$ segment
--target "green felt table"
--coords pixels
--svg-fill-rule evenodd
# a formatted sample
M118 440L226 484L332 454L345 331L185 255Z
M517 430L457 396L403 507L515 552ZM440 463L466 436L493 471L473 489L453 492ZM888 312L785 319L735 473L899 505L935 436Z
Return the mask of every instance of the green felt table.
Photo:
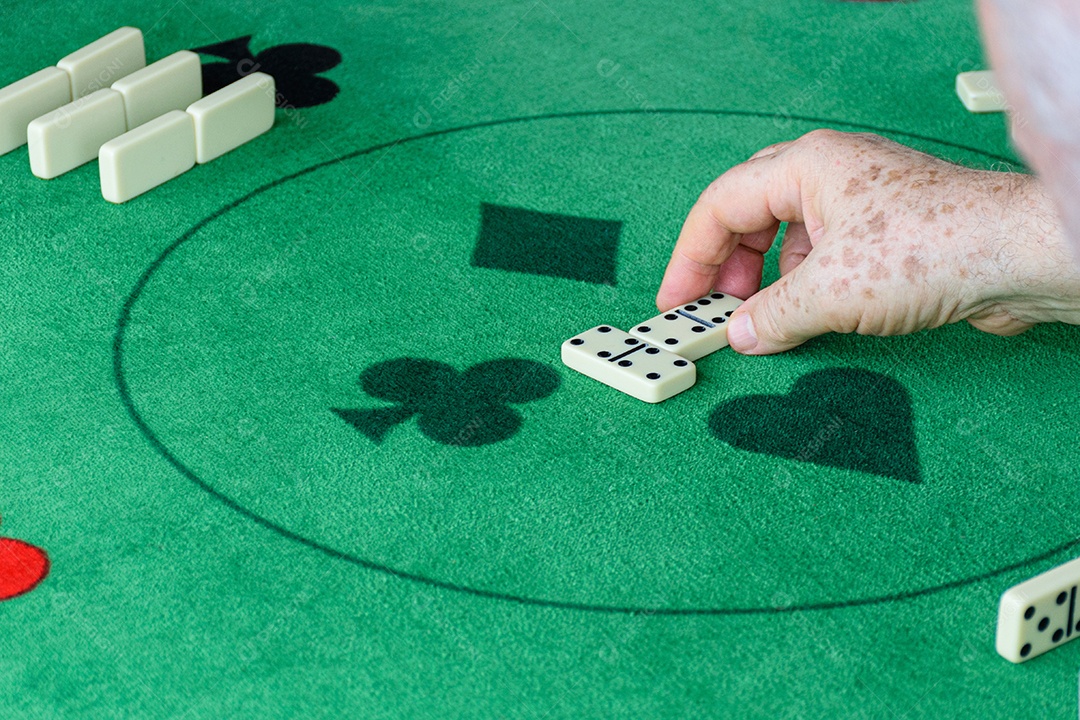
M970 167L1020 170L1001 115L969 115L952 90L957 72L985 67L972 8L966 0L893 3L735 1L290 3L119 0L91 11L69 0L6 3L0 85L16 80L122 24L144 29L149 59L200 47L208 85L255 66L277 76L284 106L269 134L120 207L101 199L95 162L47 183L30 175L25 147L0 158L0 535L44 551L49 573L33 589L0 603L0 715L7 717L469 717L1074 718L1080 644L1014 667L993 651L998 596L1006 588L1078 554L1076 487L1080 334L1051 325L1005 340L960 325L900 338L828 336L776 357L747 358L725 349L699 361L697 386L658 406L642 403L567 369L558 359L561 341L602 322L626 329L656 313L653 298L683 216L707 182L761 147L820 127L874 132Z

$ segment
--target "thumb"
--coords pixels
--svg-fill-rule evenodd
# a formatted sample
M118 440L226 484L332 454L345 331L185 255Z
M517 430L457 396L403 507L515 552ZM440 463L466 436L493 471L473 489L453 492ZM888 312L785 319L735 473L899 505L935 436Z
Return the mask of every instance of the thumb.
M752 355L767 355L791 349L816 336L827 333L832 329L824 321L824 313L814 312L809 303L809 295L801 291L804 286L804 262L772 284L752 296L732 315L727 335L729 344L737 353Z
M1013 336L1018 335L1032 328L1032 324L1016 319L1000 308L995 308L989 311L971 316L966 319L972 326L981 331L1000 336Z

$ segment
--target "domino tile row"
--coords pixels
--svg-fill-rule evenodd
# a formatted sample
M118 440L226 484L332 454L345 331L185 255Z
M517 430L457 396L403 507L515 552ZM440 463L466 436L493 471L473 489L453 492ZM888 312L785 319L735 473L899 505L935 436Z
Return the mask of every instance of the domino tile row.
M693 386L696 381L696 367L693 362L728 345L727 326L730 316L744 301L722 293L711 293L694 302L670 310L633 327L628 333L608 325L597 326L564 342L561 347L561 359L565 365L589 377L643 401L651 403L661 402Z
M112 202L124 202L202 163L206 163L262 134L273 126L276 91L272 77L256 72L203 99L199 55L182 50L146 67L142 32L134 28L121 28L59 61L56 67L43 70L0 90L0 155L27 143L32 173L44 179L54 178L99 157L103 197Z

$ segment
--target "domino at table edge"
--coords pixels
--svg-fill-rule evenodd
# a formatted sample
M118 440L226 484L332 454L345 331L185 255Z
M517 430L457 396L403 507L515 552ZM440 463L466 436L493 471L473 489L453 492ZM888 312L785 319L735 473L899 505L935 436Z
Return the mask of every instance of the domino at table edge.
M161 116L105 143L99 151L99 171L102 195L108 201L119 205L190 170L195 164L195 128L193 119L187 112L176 110Z
M174 111L111 140L102 146L99 155L99 170L103 198L114 203L123 203L182 174L194 166L216 159L271 129L275 121L276 87L273 77L262 73L254 73L194 103L184 112Z
M104 143L126 131L123 100L120 94L110 89L102 89L32 121L27 128L28 150L31 172L41 179L53 179L96 158L99 149Z
M989 70L959 73L956 77L956 93L968 111L974 113L982 113L1001 112L1006 110L1006 102L1004 96L997 83L995 73Z
M43 69L0 89L0 156L27 143L27 128L30 122L75 100L90 94L108 85L145 66L145 52L142 32L135 28L123 27L60 59L56 66Z
M181 51L123 77L110 88L101 90L67 104L30 122L27 128L27 140L32 173L43 179L52 179L94 159L105 143L146 122L174 110L183 110L202 96L201 64L196 53ZM120 116L114 111L119 100Z

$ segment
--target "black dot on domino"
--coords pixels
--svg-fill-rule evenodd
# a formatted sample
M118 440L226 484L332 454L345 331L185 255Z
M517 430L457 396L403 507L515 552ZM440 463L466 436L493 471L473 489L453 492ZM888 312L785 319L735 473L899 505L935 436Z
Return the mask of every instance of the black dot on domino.
M1025 611L1024 616L1025 620L1031 620L1035 613L1035 608L1032 606Z
M611 357L611 353L608 351L601 351L597 353L598 357L605 358Z
M632 338L628 338L623 342L627 345L635 345L639 343L639 342L641 342L636 339Z
M720 324L726 322L727 317L715 317L711 319L713 323Z
M1060 629L1055 630L1052 637L1052 641L1056 643L1060 641L1064 634L1064 630Z
M1021 649L1020 652L1021 657L1027 657L1030 653L1033 647L1029 644L1024 644Z
M696 305L690 304L691 305L686 305L685 308L688 311L694 311L698 309Z
M660 352L660 348L651 347L646 348L646 353L652 355L656 354Z
M713 299L718 299L716 300L722 299L726 296L725 295L721 293L713 293L710 297Z
M710 300L706 298L702 298L697 301L698 306L703 306L711 304L711 300Z
M726 317L730 317L732 315L733 311L726 311L725 314Z
M1039 621L1038 628L1039 632L1045 631L1049 624L1049 617L1044 617Z
M1063 605L1067 598L1067 593L1063 591L1057 596L1056 601L1056 605Z
M651 331L650 327L646 325L642 325L644 326L639 326L637 329L638 331L643 333L647 333Z
M684 367L687 365L687 361L681 359L679 360L674 361L674 365L678 367Z
M575 345L580 345L584 343L584 340L583 340L579 338L575 338L571 340L571 344L577 346Z
M660 378L660 374L659 373L651 372L646 375L647 378L651 380L656 380Z
M669 314L664 315L664 319L667 320L676 320L678 317L678 315L673 313L669 313Z
M607 326L599 326L598 331L602 333L607 333L611 331L611 328Z
M701 333L705 331L707 329L703 326L696 326L691 330L696 333Z
M619 361L618 365L622 367L628 367L632 366L632 361L628 360L623 360Z
M678 343L678 340L675 338L666 338L664 342L669 345L674 345Z

